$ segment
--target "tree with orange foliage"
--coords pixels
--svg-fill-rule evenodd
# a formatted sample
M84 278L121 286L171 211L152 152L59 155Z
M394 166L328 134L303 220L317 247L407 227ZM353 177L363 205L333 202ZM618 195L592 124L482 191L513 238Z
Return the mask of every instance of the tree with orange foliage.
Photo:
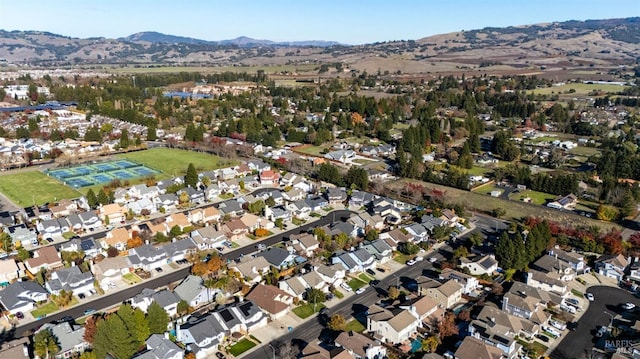
M192 274L198 276L202 276L208 273L207 263L201 262L202 261L198 262L197 262L192 266L191 271Z
M127 240L127 248L131 249L134 248L142 246L144 244L142 240L139 236L135 236Z
M364 124L365 122L363 116L356 112L354 112L351 114L351 118L353 126L355 126L358 124Z
M268 235L269 231L267 229L261 228L256 228L254 232L255 236L259 237L263 237Z
M214 273L218 271L222 268L223 264L223 262L220 256L215 255L210 258L210 260L206 263L207 265L207 271L211 273Z
M447 312L443 319L439 320L437 325L438 333L441 339L454 335L458 335L458 328L455 322L455 316L452 312Z

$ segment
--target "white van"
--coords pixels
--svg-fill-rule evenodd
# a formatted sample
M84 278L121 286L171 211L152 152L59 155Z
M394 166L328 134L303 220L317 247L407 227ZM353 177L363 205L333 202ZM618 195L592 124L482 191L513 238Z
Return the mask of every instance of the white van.
M575 307L569 305L563 304L560 308L565 311L572 314L576 314L576 310L577 311Z

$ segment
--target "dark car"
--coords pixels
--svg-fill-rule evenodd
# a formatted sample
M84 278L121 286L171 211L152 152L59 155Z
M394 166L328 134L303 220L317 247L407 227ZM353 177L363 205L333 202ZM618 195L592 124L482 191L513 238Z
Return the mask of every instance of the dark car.
M537 334L536 337L537 339L541 340L541 341L546 343L549 342L549 337L546 336L541 334Z
M322 308L319 312L320 315L328 315L329 311L328 308L324 307L325 308Z
M58 321L63 322L73 322L76 320L71 316L65 316L63 317Z
M368 283L372 286L375 286L379 284L381 282L378 280L373 280Z
M375 272L371 269L367 269L366 272L371 275L375 276Z
M21 312L16 312L16 317L19 319L24 319L24 314Z
M579 323L577 322L571 322L567 323L567 328L572 331L575 331L578 327Z
M217 358L222 359L226 359L225 355L220 352L216 352L216 354L215 354Z
M79 295L78 293L78 298L80 299L84 299L86 297L84 293L80 293Z

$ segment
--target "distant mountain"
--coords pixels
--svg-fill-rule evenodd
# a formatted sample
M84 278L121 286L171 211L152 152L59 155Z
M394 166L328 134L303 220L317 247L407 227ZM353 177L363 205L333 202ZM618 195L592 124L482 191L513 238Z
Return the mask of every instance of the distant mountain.
M318 41L314 40L306 41L280 42L276 42L268 40L259 40L244 36L238 37L234 39L217 41L210 41L188 37L169 35L157 32L140 32L120 39L118 40L133 42L141 42L139 41L154 43L179 44L206 44L214 46L221 45L234 45L240 47L273 46L306 47L306 46L315 47L326 47L341 44L334 41Z
M86 39L75 38L39 31L0 31L0 58L9 63L43 66L60 66L82 64L122 64L138 66L186 65L211 66L262 66L292 64L316 65L342 63L341 70L329 66L334 73L357 69L369 72L409 73L468 72L537 73L555 68L559 70L592 68L607 69L634 64L640 56L640 18L635 18L559 22L499 28L495 27L436 35L414 40L392 41L352 46L330 41L306 41L278 42L241 37L227 40L212 41L152 32L140 32L117 40L98 37Z

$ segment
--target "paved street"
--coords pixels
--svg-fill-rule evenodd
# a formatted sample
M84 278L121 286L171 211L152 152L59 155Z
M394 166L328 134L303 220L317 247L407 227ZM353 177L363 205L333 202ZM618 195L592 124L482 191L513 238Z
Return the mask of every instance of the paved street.
M569 332L550 355L551 359L572 359L591 358L591 350L596 342L595 333L598 326L608 326L611 320L611 315L621 314L623 311L619 305L630 301L640 307L640 299L636 298L628 292L619 288L607 286L594 286L586 290L594 295L595 301L589 303L589 307L582 317L579 321L579 325L577 330Z

